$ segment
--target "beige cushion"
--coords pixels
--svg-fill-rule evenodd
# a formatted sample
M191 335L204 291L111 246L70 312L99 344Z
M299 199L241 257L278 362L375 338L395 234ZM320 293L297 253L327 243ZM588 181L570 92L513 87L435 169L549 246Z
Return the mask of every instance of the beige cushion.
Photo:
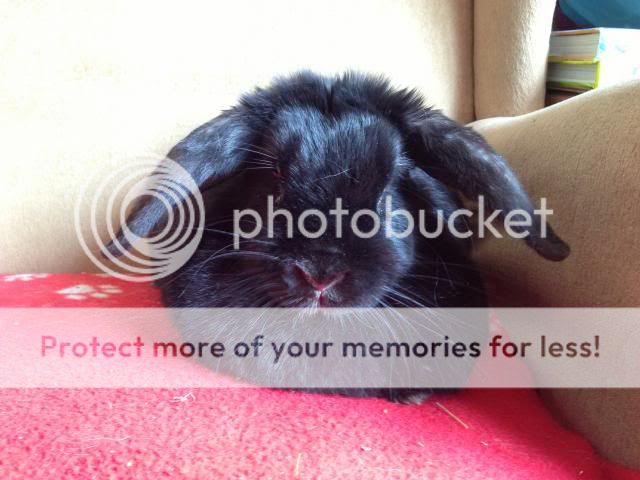
M477 119L499 116L512 116L528 113L544 106L546 63L548 43L556 0L475 0L474 5L474 24L475 115Z

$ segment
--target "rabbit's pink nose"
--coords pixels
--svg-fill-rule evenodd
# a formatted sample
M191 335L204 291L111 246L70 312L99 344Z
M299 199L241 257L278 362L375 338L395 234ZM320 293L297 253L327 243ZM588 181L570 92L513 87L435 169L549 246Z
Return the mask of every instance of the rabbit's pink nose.
M295 266L299 274L316 292L321 293L335 286L343 280L347 272L346 270L332 274L321 276L314 276L299 266Z

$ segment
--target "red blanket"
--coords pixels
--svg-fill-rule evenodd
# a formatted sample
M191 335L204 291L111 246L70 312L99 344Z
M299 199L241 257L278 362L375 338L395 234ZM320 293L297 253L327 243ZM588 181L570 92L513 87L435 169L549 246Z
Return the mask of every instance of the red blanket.
M260 389L44 389L32 390L0 389L0 478L79 478L134 478L138 479L177 478L210 479L234 478L316 478L417 479L430 478L599 479L640 479L640 475L601 459L583 438L562 428L543 407L534 390L474 390L433 398L420 406L403 406L376 399L356 399ZM0 275L0 307L159 307L158 293L148 285L132 284L99 275ZM185 369L193 369L193 375L211 374L185 361Z

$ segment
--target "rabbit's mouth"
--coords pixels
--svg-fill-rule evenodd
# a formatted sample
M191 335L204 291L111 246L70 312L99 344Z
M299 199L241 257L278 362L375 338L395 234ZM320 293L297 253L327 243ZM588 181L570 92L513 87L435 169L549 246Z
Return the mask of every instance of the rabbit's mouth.
M369 292L354 292L349 284L342 285L338 285L322 290L309 288L304 285L292 285L283 279L282 286L272 291L270 296L271 300L267 306L278 308L302 308L311 310L324 309L371 308L379 305L379 299Z
M252 306L268 308L307 308L311 309L330 308L371 308L380 306L380 299L384 293L384 288L369 273L338 262L325 262L321 265L313 264L308 260L288 260L277 262L265 262L261 259L250 259L243 262L247 270L259 273L254 278L262 278L256 289L260 294L254 299L247 299Z
M373 306L374 302L370 299L366 299L362 292L358 292L354 284L353 274L349 269L319 270L300 263L293 263L282 268L281 275L282 288L275 292L282 300L279 306L283 307L316 309L321 308L343 308Z
M272 291L270 296L272 300L267 306L271 307L288 308L308 308L314 310L320 308L346 308L360 306L365 306L355 302L348 296L337 289L317 290L312 290L304 287L294 286L287 286L283 280L283 286Z

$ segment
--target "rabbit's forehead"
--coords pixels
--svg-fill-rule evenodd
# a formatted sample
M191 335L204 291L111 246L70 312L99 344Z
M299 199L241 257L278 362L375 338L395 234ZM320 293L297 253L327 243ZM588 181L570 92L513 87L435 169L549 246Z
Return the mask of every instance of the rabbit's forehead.
M298 205L317 205L323 201L333 203L335 198L341 198L353 205L370 206L399 175L403 146L400 134L384 119L362 111L347 112L337 116L330 116L309 108L292 108L281 113L271 133L271 144L267 146L274 155L278 170L284 181L285 198L294 199Z
M374 181L391 177L402 151L402 142L399 133L383 119L361 112L353 112L337 117L329 117L318 112L301 109L294 109L283 116L275 135L281 167L292 176L304 176L307 181L335 178L334 184L346 179Z
M336 199L340 198L348 208L372 208L383 194L394 181L395 177L387 167L381 162L377 164L373 162L367 169L351 168L349 162L332 161L330 166L326 166L327 158L319 158L316 162L300 162L291 168L285 186L285 198L295 199L295 204L309 208L333 208Z
M286 170L287 183L302 196L310 196L315 200L323 196L328 199L338 197L357 203L378 197L395 177L393 152L373 143L364 142L354 139L353 143L341 142L336 142L324 150L302 152L291 162Z

